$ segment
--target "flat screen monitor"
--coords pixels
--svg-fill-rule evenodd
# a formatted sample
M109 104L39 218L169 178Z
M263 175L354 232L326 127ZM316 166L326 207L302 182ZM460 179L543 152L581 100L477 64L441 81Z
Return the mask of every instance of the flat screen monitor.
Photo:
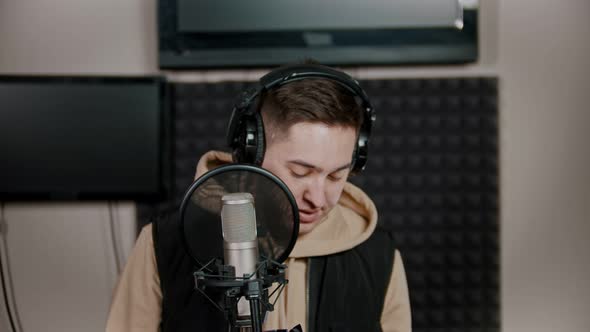
M0 200L59 199L71 200L84 199L156 199L164 195L167 175L167 145L165 85L160 77L64 77L0 76Z
M471 0L367 0L363 1L343 0L253 0L243 1L221 0L158 0L159 62L161 68L177 69L219 67L264 67L300 62L307 58L312 58L324 64L344 66L353 65L436 64L467 63L477 61L477 20L478 2Z

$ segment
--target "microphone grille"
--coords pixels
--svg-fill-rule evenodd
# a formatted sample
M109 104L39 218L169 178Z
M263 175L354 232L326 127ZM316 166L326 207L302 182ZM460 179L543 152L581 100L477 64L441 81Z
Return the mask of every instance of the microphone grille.
M231 243L253 241L256 239L256 219L254 205L254 197L249 193L233 193L231 194L227 194L222 197L222 205L223 203L221 214L223 237L225 241Z

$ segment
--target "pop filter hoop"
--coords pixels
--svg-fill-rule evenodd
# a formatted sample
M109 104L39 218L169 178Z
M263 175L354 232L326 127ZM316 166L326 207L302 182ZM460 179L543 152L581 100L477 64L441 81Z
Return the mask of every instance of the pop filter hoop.
M219 255L212 255L204 258L201 252L197 253L191 245L200 236L207 237L206 231L194 239L194 233L187 232L188 228L198 228L197 225L188 225L192 222L200 223L198 220L189 220L189 210L199 204L198 200L194 197L195 193L204 197L203 193L208 191L202 187L207 187L218 179L227 183L236 178L247 181L254 188L258 186L268 190L260 190L253 193L255 201L254 205L258 206L263 203L276 208L275 204L281 206L285 215L292 217L292 223L288 225L288 229L291 233L287 236L282 236L283 242L288 241L288 243L282 243L282 249L280 253L265 252L263 242L265 233L260 231L257 235L261 254L266 258L281 263L287 259L295 244L299 233L299 214L296 201L286 184L276 176L267 170L256 166L244 164L230 164L213 169L206 173L193 182L185 194L180 207L180 234L187 254L191 257L198 267L202 267ZM259 220L258 209L257 207L257 227L264 227L263 223L268 224L275 222L267 217L265 220ZM222 237L221 232L212 235L221 239L212 252L220 251L222 247ZM210 211L213 216L210 220L214 219L218 209L214 208ZM205 224L201 228L206 229L210 226L218 226ZM214 201L219 195L213 195ZM256 192L260 193L257 198Z

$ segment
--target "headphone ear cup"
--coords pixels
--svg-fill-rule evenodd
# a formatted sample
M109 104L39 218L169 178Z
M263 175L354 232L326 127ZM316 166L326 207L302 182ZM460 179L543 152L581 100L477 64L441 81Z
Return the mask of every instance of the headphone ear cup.
M368 151L368 146L369 140L367 131L361 130L358 137L357 142L354 148L353 154L352 163L351 175L355 175L361 173L364 169L366 165L367 161Z
M238 122L235 126L235 130L231 139L231 143L233 162L239 163L243 163L247 159L246 152L246 136L247 120L244 118L236 121Z
M233 161L239 163L245 163L254 164L260 166L264 158L265 146L264 126L262 121L262 117L257 113L252 115L244 116L241 120L236 130L237 139L236 139L232 153Z
M256 139L256 146L254 160L255 165L261 166L263 161L266 147L265 134L264 130L264 126L261 114L257 111L254 116L256 131L255 135Z
M251 164L255 163L256 159L257 151L257 142L258 138L257 129L257 121L254 115L246 115L243 119L243 126L240 131L240 141L237 161L241 163L247 163Z

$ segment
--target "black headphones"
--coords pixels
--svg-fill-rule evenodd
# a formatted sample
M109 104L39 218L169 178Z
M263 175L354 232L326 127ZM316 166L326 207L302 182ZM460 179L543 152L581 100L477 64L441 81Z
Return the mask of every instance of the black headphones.
M267 74L260 79L257 87L243 92L240 99L233 109L229 122L227 133L227 143L232 150L234 162L254 164L260 166L263 160L266 146L262 118L257 107L252 107L254 100L265 92L288 83L308 78L322 78L329 79L337 83L354 96L363 110L363 120L353 154L351 170L352 175L359 173L365 168L368 154L368 146L372 125L376 117L372 106L367 95L355 80L343 72L319 64L301 64L281 67Z

